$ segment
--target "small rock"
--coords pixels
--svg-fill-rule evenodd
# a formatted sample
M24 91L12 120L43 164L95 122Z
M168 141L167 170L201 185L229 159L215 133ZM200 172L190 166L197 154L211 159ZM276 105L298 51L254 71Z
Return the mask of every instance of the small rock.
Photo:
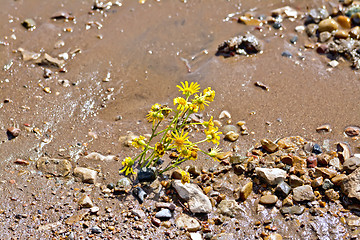
M200 224L197 219L196 219L185 214L181 213L179 217L177 218L175 222L176 226L180 229L184 229L190 232L194 232L198 231L201 227Z
M278 146L275 142L274 144L271 140L266 139L262 139L261 142L263 148L267 151L271 153L275 152L278 148Z
M360 39L360 28L359 26L355 26L355 27L351 29L349 33L350 37L357 40ZM359 133L358 134L359 136Z
M266 205L272 205L276 203L278 199L278 197L274 195L265 195L260 198L260 203Z
M328 11L324 8L318 8L316 9L311 9L309 12L309 16L312 21L316 23L319 23L321 20L326 19L330 16L329 15Z
M315 168L317 165L317 157L315 156L309 156L307 159L307 167L310 168Z
M243 23L248 26L261 26L262 24L261 20L255 18L251 18L244 16L240 16L238 20L239 23Z
M334 201L339 200L340 196L338 192L337 192L333 189L329 189L325 191L325 195L329 200Z
M95 214L99 212L100 208L96 206L90 208L90 213Z
M282 26L281 22L277 21L275 21L272 26L273 26L274 29L281 29L282 27Z
M116 191L124 192L128 192L130 191L132 187L132 183L130 179L126 177L124 177L120 179L116 184Z
M318 25L316 24L308 24L306 27L306 32L309 37L311 37L316 36L316 32L318 29Z
M83 195L78 201L79 206L82 208L92 208L94 205L91 199L88 195Z
M213 240L235 240L239 238L233 235L235 234L231 233L219 233L221 234L217 234L210 239Z
M240 200L245 201L251 193L253 189L253 183L251 182L249 182L243 186L240 191Z
M155 216L156 218L163 219L168 219L172 217L172 215L169 209L165 208L167 209L163 209L156 213Z
M289 58L293 57L292 56L292 54L288 51L283 51L281 55L281 56Z
M102 229L99 227L95 225L95 227L94 225L91 229L91 232L95 234L99 234L102 233Z
M288 214L293 214L300 215L305 211L305 207L300 205L296 205L294 206L286 207L282 207L280 210L283 215Z
M191 232L190 235L190 239L193 240L202 240L203 239L201 234L197 232Z
M341 184L341 188L344 194L345 194L350 198L355 198L360 201L360 168L357 168L357 169L345 178L343 180Z
M229 118L230 120L231 116L231 114L227 111L225 110L221 112L219 116L219 119Z
M289 6L285 6L271 11L271 14L273 17L277 17L281 16L285 18L297 18L298 16L298 12L293 8Z
M230 163L234 165L236 164L240 164L244 162L247 158L239 154L234 153L234 155L233 153L230 157Z
M36 28L36 23L33 19L29 18L27 19L25 19L22 23L22 24L25 28L29 30L29 29L32 30Z
M71 225L82 220L89 212L91 210L87 209L83 209L79 211L73 214L73 215L66 219L65 224L70 225Z
M349 173L351 173L357 169L360 165L360 158L356 157L350 157L352 158L348 158L343 164L343 169Z
M346 178L347 178L347 175L343 174L340 174L336 176L331 179L331 180L334 184L338 186L341 185L342 181Z
M147 197L147 193L141 188L140 187L136 187L133 191L134 196L138 198L136 199L138 199L140 203L143 203L146 197Z
M358 127L350 127L352 126L345 128L345 134L350 137L354 137L359 135L360 133L360 128ZM360 27L359 28L360 30Z
M45 174L50 174L57 177L64 177L68 175L70 173L72 165L71 165L70 161L69 161L65 159L59 159L44 157L42 157L37 160L36 165L39 170Z
M82 182L86 183L93 184L96 182L97 175L97 171L90 169L82 167L76 167L74 170L74 176L80 178Z
M218 207L218 209L219 213L225 215L225 216L234 217L238 214L241 209L235 200L222 200L217 207Z
M17 159L13 162L16 164L23 165L29 165L30 163L31 162L21 159Z
M142 220L146 219L146 215L144 211L140 209L132 209L131 212L134 216L136 216Z
M339 158L332 158L329 162L329 166L330 166L339 171L342 171L343 170L343 166L342 166L340 161Z
M291 187L285 182L282 182L278 184L275 190L275 193L279 196L285 198L288 194L289 196L290 190L291 192Z
M271 233L271 234L265 237L264 240L281 240L283 239L281 235L276 233Z
M212 208L212 205L209 199L196 184L188 183L183 184L182 185L181 180L174 180L172 185L175 189L181 198L187 201L188 201L190 211L193 213L207 213L211 212Z
M307 185L303 185L305 186L300 186L293 189L293 197L294 201L298 202L307 201L314 201L316 198L312 189L311 186Z
M331 126L329 124L326 124L322 125L316 128L316 131L319 132L331 132Z
M334 187L334 185L331 180L327 179L326 178L322 184L322 189L327 190Z
M348 31L343 30L340 30L336 31L336 32L334 36L334 38L339 39L346 39L350 36L349 35Z
M240 136L239 133L238 133L232 131L228 132L225 136L225 139L231 141L231 142L235 142L239 137Z
M18 137L21 131L19 128L11 127L7 129L7 131L8 139L10 140L14 138Z
M271 169L265 168L261 168L257 167L255 170L256 174L260 177L264 179L267 183L271 185L275 185L285 180L287 175L286 171L276 168Z
M335 60L333 60L329 62L328 63L329 66L334 68L338 66L339 64L339 62Z
M156 226L157 227L159 227L161 224L161 220L155 217L152 217L151 220L152 224Z
M341 15L337 17L337 21L341 27L348 29L352 28L351 27L351 19L345 16Z
M290 40L290 43L295 44L297 43L298 39L298 37L297 36L293 36Z
M348 159L350 158L351 154L349 146L345 143L337 143L336 147L337 147L338 158L339 158L342 163L343 163Z
M58 68L62 68L64 66L65 62L64 60L60 60L49 55L50 54L45 53L43 57L36 62L40 64L40 65L49 66L53 66Z
M172 172L171 177L171 179L182 179L181 170L180 169L176 169Z
M319 42L323 43L329 40L331 37L332 36L330 32L324 31L326 32L321 32L319 35Z
M321 154L322 152L321 148L319 144L314 144L312 152L316 154Z
M323 176L325 178L330 178L330 179L336 176L337 175L337 171L334 169L320 167L316 167L318 168L315 168L315 175L318 176Z
M289 183L291 187L295 188L296 187L304 185L304 180L303 180L295 175L290 175L289 179Z
M312 179L311 186L311 187L316 188L320 187L323 183L323 177L321 176L319 177L318 177L313 180Z
M325 31L330 32L337 30L338 30L339 26L337 22L333 19L326 19L322 20L319 24L319 26L318 30L320 33Z
M137 176L138 174L138 181L141 182L151 182L155 180L156 179L156 175L155 172L153 168L143 168L138 172Z
M237 127L234 125L226 125L222 127L221 130L224 135L225 135L230 132L233 132L238 133L239 131L238 127Z

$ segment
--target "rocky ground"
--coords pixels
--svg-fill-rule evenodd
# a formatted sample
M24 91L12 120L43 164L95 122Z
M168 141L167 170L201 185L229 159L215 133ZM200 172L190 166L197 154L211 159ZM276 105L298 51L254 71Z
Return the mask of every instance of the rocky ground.
M0 28L1 41L0 106L0 189L2 196L0 200L0 239L285 239L360 239L360 201L359 88L360 4L356 1L272 1L210 2L170 1L61 1L45 5L40 1L6 0L0 15L3 24ZM217 156L219 162L201 156L196 162L185 162L180 167L191 174L190 183L182 184L179 170L168 172L155 180L152 170L139 171L137 176L124 176L118 172L125 157L137 153L130 145L135 135L150 132L144 116L155 101L171 105L177 83L184 80L199 82L203 87L211 86L217 93L214 105L201 114L192 117L192 121L201 121L212 114L223 134L219 146L225 151ZM172 155L168 154L164 158L166 164Z

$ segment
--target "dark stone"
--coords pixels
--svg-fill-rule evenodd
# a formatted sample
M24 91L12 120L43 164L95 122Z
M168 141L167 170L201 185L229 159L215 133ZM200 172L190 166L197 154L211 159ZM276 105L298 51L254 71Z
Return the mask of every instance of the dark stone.
M282 182L278 184L275 190L275 194L279 196L280 197L284 197L284 198L290 193L291 189L291 188L286 182Z
M99 234L103 232L102 231L101 228L97 226L93 226L91 229L91 233Z
M274 21L273 28L276 29L280 29L282 26L280 22L276 21L275 23Z
M151 182L155 180L156 179L156 175L154 170L151 168L142 168L138 173L138 181L141 182Z
M36 26L36 24L34 20L32 19L25 19L22 23L23 26L27 29L34 29Z
M319 144L314 144L312 152L316 154L321 154L322 152L321 148Z
M137 198L140 203L143 203L146 197L147 197L147 193L141 188L140 187L136 187L133 191L133 195Z
M316 49L317 53L322 54L324 54L328 52L328 45L324 44L321 45Z
M296 43L298 40L298 36L294 36L290 39L290 43L295 44L296 44Z
M330 189L334 187L334 185L331 180L327 179L325 179L322 185L322 187L325 191L326 190Z
M281 55L284 57L291 58L292 56L292 54L288 51L284 51L284 53L283 51Z

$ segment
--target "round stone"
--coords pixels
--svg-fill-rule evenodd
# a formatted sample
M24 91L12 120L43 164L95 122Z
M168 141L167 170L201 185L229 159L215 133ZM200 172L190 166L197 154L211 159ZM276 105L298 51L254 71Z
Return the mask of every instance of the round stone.
M359 26L355 26L357 27L352 28L349 33L351 38L355 39L359 39L360 37L360 28Z
M337 16L337 21L341 27L348 29L351 28L351 22L350 18L349 18L345 16L339 16L338 18Z
M274 195L264 195L266 196L262 196L260 199L260 203L266 205L271 205L276 203L278 199L278 197Z
M334 37L340 39L346 39L350 36L349 35L348 31L344 30L339 30L335 33Z
M360 13L358 12L353 14L352 13L351 20L354 25L359 25L360 23Z
M318 30L320 33L326 31L331 32L337 30L338 30L339 26L337 22L333 19L326 19L322 20L319 24L319 26Z
M271 234L268 236L263 239L265 240L282 240L283 239L281 235L276 233L272 233L274 234Z

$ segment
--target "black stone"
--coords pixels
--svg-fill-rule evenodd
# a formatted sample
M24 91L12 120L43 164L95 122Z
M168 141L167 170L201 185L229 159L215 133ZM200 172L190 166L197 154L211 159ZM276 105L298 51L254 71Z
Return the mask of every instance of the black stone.
M292 54L288 51L284 51L284 53L283 51L281 55L284 57L291 58L292 56Z
M276 29L280 29L282 26L280 22L276 22L273 24L273 28Z
M138 173L138 181L141 182L151 182L155 180L156 179L156 175L154 170L151 168L142 168Z
M102 233L102 232L101 228L97 226L93 226L91 229L91 232L97 234Z
M133 191L133 195L137 198L140 203L143 203L146 197L147 197L147 193L141 188L140 187L136 187Z
M110 184L107 184L107 188L112 189L116 188L114 187L116 186L112 183L108 183Z
M316 154L321 154L322 152L321 148L319 144L314 144L312 152Z
M290 43L295 44L296 44L297 40L298 40L298 36L295 36L290 39Z

